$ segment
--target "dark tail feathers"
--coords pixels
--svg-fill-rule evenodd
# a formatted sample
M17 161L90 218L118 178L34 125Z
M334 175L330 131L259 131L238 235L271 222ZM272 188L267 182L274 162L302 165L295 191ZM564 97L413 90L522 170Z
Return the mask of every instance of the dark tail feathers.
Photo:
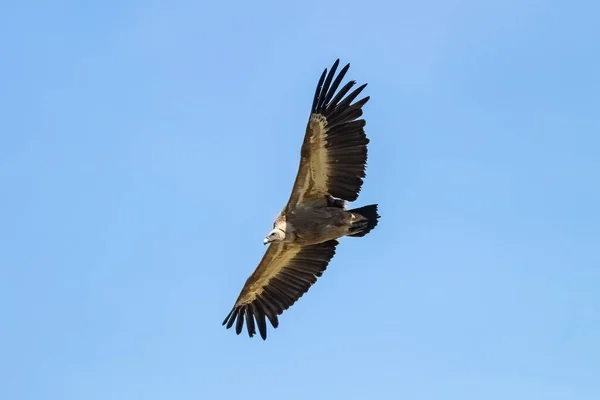
M365 220L360 220L353 223L347 236L356 237L362 237L364 236L377 226L380 216L378 213L378 204L373 204L354 209L348 210L350 213L357 214L367 219Z

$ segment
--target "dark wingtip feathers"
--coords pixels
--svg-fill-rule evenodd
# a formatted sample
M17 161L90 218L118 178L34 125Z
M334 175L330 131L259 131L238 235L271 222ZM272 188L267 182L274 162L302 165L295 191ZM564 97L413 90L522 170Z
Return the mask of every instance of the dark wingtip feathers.
M350 63L347 63L339 72L334 81L333 78L334 77L341 59L337 58L329 71L326 67L323 71L318 82L315 92L311 109L311 113L320 113L327 116L327 110L335 109L341 99L349 90L352 86L356 84L356 81L352 80L347 83L334 98L334 96L342 81L350 67ZM350 103L363 89L367 85L364 84L354 92L351 95Z

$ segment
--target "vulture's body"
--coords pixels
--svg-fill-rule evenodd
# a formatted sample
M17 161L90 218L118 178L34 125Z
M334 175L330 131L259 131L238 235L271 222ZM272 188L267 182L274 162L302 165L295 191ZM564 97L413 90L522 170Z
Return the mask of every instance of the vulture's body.
M326 69L322 74L316 89L310 116L302 145L299 169L289 201L274 222L273 229L263 242L270 245L254 273L249 277L232 309L223 322L230 329L235 322L236 333L240 334L246 321L248 334L252 337L258 329L262 338L266 339L266 318L275 329L278 325L278 317L301 297L324 271L335 253L339 237L363 237L378 224L377 204L346 210L346 201L357 200L365 175L368 139L364 133L365 120L360 118L369 96L352 103L367 84L361 86L350 92L356 82L350 81L337 91L350 65L345 66L334 79L340 60L336 60L328 74Z
M362 209L348 210L338 207L301 207L291 210L285 214L285 219L281 215L275 223L273 228L285 232L281 242L299 245L314 245L345 236L364 236L376 223L376 206L367 206Z

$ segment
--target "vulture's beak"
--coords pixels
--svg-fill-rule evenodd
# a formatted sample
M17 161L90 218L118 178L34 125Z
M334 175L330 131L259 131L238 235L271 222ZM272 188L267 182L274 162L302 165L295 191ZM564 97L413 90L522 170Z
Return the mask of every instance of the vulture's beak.
M266 237L263 241L264 246L265 245L269 243L268 237L267 239Z

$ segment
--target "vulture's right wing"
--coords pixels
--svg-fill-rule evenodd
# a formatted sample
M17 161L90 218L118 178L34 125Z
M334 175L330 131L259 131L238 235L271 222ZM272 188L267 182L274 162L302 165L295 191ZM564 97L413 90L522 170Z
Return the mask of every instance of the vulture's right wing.
M334 78L339 62L338 58L327 75L327 68L323 72L317 85L301 151L301 158L296 179L286 209L293 209L302 204L312 206L326 206L328 196L354 202L359 195L365 174L367 158L367 145L369 141L364 130L365 120L360 118L363 113L362 107L370 100L368 96L352 103L367 85L362 85L350 92L356 81L347 82L338 92L342 80L349 68L349 64L342 68L338 75Z
M306 246L302 246L286 243L272 243L269 247L255 271L247 280L241 292L232 309L223 322L229 330L235 322L237 335L241 334L245 320L247 326L247 330L250 337L254 336L257 325L261 336L265 341L267 336L266 317L275 329L278 325L278 316L295 303L316 282L317 278L324 272L335 253L337 241L333 240L318 244Z

